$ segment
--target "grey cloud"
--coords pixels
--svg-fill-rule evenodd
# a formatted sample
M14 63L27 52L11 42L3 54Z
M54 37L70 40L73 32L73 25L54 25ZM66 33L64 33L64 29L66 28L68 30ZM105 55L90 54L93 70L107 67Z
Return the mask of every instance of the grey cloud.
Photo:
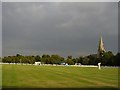
M4 1L3 6L3 24L2 22L3 28L3 55L6 55L10 54L10 55L18 53L27 54L31 54L36 52L36 54L51 53L57 53L66 56L70 54L73 54L73 56L81 55L85 55L95 53L97 52L98 43L100 35L100 31L103 35L103 39L105 43L105 48L111 50L115 52L117 52L117 32L118 34L117 25L118 14L117 9L117 3L59 3L27 3L5 3Z
M2 4L0 0L0 58L2 55Z

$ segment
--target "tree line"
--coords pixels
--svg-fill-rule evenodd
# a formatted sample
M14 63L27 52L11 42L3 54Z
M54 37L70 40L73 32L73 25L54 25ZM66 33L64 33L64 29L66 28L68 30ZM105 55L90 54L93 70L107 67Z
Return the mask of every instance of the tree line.
M18 54L14 55L16 56L11 56L3 57L2 60L3 63L19 63L24 64L22 63L27 64L34 64L36 62L41 62L43 64L54 64L59 65L63 63L67 63L69 65L76 65L74 64L79 63L83 65L97 65L100 61L101 65L106 66L120 66L120 63L119 65L118 61L120 57L120 53L118 53L115 55L110 51L106 52L104 52L101 58L97 58L97 55L79 56L81 57L74 58L71 56L66 57L68 58L64 58L56 54L57 55L53 55L43 54L42 56L38 55L34 56L35 55L29 56L25 56Z

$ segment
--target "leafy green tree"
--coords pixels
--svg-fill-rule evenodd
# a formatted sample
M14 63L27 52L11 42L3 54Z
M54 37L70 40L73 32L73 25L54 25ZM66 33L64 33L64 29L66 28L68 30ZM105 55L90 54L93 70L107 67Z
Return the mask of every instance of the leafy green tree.
M20 54L16 54L16 57L20 57L21 55Z
M4 57L3 60L4 63L11 63L12 61L11 57L9 55L8 57Z
M110 51L106 52L104 52L102 57L101 60L102 65L110 65L110 61L111 61L113 56L114 56L112 52Z
M51 55L50 60L50 64L60 64L64 61L63 57L61 57L58 55Z
M72 59L72 56L69 56L66 58L71 59Z
M84 65L89 65L89 58L87 56L83 58L82 63Z
M89 64L92 65L97 65L98 63L98 61L96 60L98 60L95 56L91 55L87 56L88 59L89 57Z
M33 56L27 56L27 57L26 61L27 59L30 64L34 64L35 62L35 57Z
M116 66L120 66L119 60L120 58L120 52L118 52L114 57L114 65Z
M83 61L83 57L81 55L78 59L78 62L76 63L81 63L81 65Z
M74 65L76 63L80 63L86 65L98 65L96 64L100 62L103 64L101 65L116 66L120 66L119 62L118 62L120 57L120 53L119 52L115 55L113 55L112 51L107 51L109 52L104 52L102 57L99 58L95 57L93 56L95 55L90 55L83 57L81 56L77 58L73 58L72 56L68 56L66 60L62 57L56 54L52 55L51 56L47 54L43 54L41 58L39 55L35 56L23 56L19 54L16 54L16 56L10 56L4 57L2 58L2 62L7 63L25 63L34 64L36 60L37 61L40 61L45 64L60 64L65 62L69 64L70 65Z
M36 56L35 57L35 61L37 62L41 61L41 57L38 55Z
M46 64L49 64L50 62L49 58L50 60L50 55L46 54L43 54L41 59L41 63L42 62Z
M66 63L68 63L68 65L74 65L74 61L73 63L72 59L68 59L67 58Z
M77 63L77 59L75 58L74 58L71 60L75 63L73 64Z
M2 58L0 56L0 62L2 62Z
M44 54L43 53L42 58L50 58L50 55L46 54Z
M72 58L72 56L68 56L66 62L67 63L70 65L74 65L75 64Z
M3 63L7 63L7 57L4 57L2 60Z

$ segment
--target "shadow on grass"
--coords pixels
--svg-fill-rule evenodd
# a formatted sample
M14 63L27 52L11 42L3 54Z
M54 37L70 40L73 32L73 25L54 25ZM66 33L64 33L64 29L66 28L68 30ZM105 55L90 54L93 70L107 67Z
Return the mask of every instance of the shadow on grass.
M7 87L3 87L2 90L120 90L120 88L106 87L99 87L95 88L91 87L92 88L88 87L90 88L83 88L85 87L81 88L19 88Z

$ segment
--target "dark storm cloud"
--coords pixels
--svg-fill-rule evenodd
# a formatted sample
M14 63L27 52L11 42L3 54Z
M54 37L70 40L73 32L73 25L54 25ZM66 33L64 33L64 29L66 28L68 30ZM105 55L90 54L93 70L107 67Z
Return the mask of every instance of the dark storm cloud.
M0 0L0 58L2 55L2 5Z
M64 56L71 55L76 56L89 54L98 52L97 51L98 43L100 35L100 33L102 33L104 42L105 42L105 48L112 51L117 52L117 21L118 18L117 13L117 3L59 3L44 3L40 2L42 3L3 3L3 19L3 24L2 22L3 28L3 55L13 55L17 53L26 54L41 54L45 53L52 54L54 53L59 54Z

